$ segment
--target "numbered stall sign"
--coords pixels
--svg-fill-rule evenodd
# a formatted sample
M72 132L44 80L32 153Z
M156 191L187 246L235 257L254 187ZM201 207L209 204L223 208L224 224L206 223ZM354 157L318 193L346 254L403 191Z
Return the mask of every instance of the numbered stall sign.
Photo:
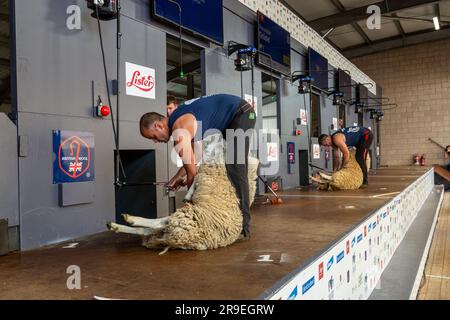
M85 132L53 130L53 184L89 181L94 181L95 177L94 172L94 138L93 133Z

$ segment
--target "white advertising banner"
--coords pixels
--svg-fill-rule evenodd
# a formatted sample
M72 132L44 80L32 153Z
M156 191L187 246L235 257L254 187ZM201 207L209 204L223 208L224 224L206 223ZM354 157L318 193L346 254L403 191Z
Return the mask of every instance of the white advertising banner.
M302 269L271 295L267 298L273 300L327 300L368 299L378 282L382 274L431 191L434 184L433 170L430 170L389 202L374 213L306 267Z
M155 99L156 84L155 71L154 69L138 65L131 63L127 62L125 63L126 69L126 94L128 95L141 97L151 99Z

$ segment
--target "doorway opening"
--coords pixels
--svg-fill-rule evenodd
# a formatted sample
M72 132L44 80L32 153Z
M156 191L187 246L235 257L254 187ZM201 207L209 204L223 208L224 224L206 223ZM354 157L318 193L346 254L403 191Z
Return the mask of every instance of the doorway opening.
M263 131L266 133L272 132L272 130L278 130L279 128L278 100L277 89L277 83L276 79L269 75L265 73L261 73L262 89L262 107Z
M302 186L308 186L310 185L309 178L309 164L308 166L309 158L308 151L306 150L299 150L299 185Z
M338 128L335 129L340 129L345 128L346 124L346 106L344 105L340 105L338 108Z
M151 219L157 218L156 186L150 183L156 182L156 165L155 150L120 150L121 159L127 179L128 186L124 187L116 187L115 191L116 211L116 222L122 224L126 224L121 215L125 213ZM121 180L125 181L121 171Z
M203 49L183 40L182 45L180 45L180 39L167 34L166 47L167 81L167 95L176 99L180 103L198 97L202 95L201 60L201 53Z
M320 105L321 96L316 94L312 94L310 95L311 99L310 120L310 138L317 138L320 136L321 132L321 116L320 111L321 103Z

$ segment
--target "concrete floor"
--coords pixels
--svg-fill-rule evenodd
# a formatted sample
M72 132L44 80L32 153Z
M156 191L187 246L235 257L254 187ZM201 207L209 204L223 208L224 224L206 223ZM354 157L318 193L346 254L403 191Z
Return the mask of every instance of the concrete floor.
M106 232L85 238L71 241L79 244L73 248L64 248L68 243L60 244L50 247L0 257L0 299L91 299L95 296L119 299L252 299L259 297L287 274L323 251L334 241L361 221L372 211L380 207L396 195L429 169L422 167L383 168L369 178L370 188L348 192L319 192L309 188L287 191L282 194L284 204L273 206L255 204L252 208L252 237L250 241L237 243L229 247L211 251L199 252L175 250L160 256L158 252L141 247L139 237ZM79 266L81 273L81 289L68 290L66 283L70 275L66 273L68 267L74 265Z

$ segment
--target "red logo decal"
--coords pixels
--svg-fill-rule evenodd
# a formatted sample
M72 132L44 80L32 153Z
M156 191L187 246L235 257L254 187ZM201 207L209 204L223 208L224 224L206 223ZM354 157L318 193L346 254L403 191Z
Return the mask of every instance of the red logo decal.
M319 280L321 280L323 278L324 274L324 264L323 262L319 264Z
M151 76L141 76L141 75L140 71L135 71L130 82L127 82L127 86L130 87L134 86L135 87L143 91L147 92L151 91L154 87L154 78Z

